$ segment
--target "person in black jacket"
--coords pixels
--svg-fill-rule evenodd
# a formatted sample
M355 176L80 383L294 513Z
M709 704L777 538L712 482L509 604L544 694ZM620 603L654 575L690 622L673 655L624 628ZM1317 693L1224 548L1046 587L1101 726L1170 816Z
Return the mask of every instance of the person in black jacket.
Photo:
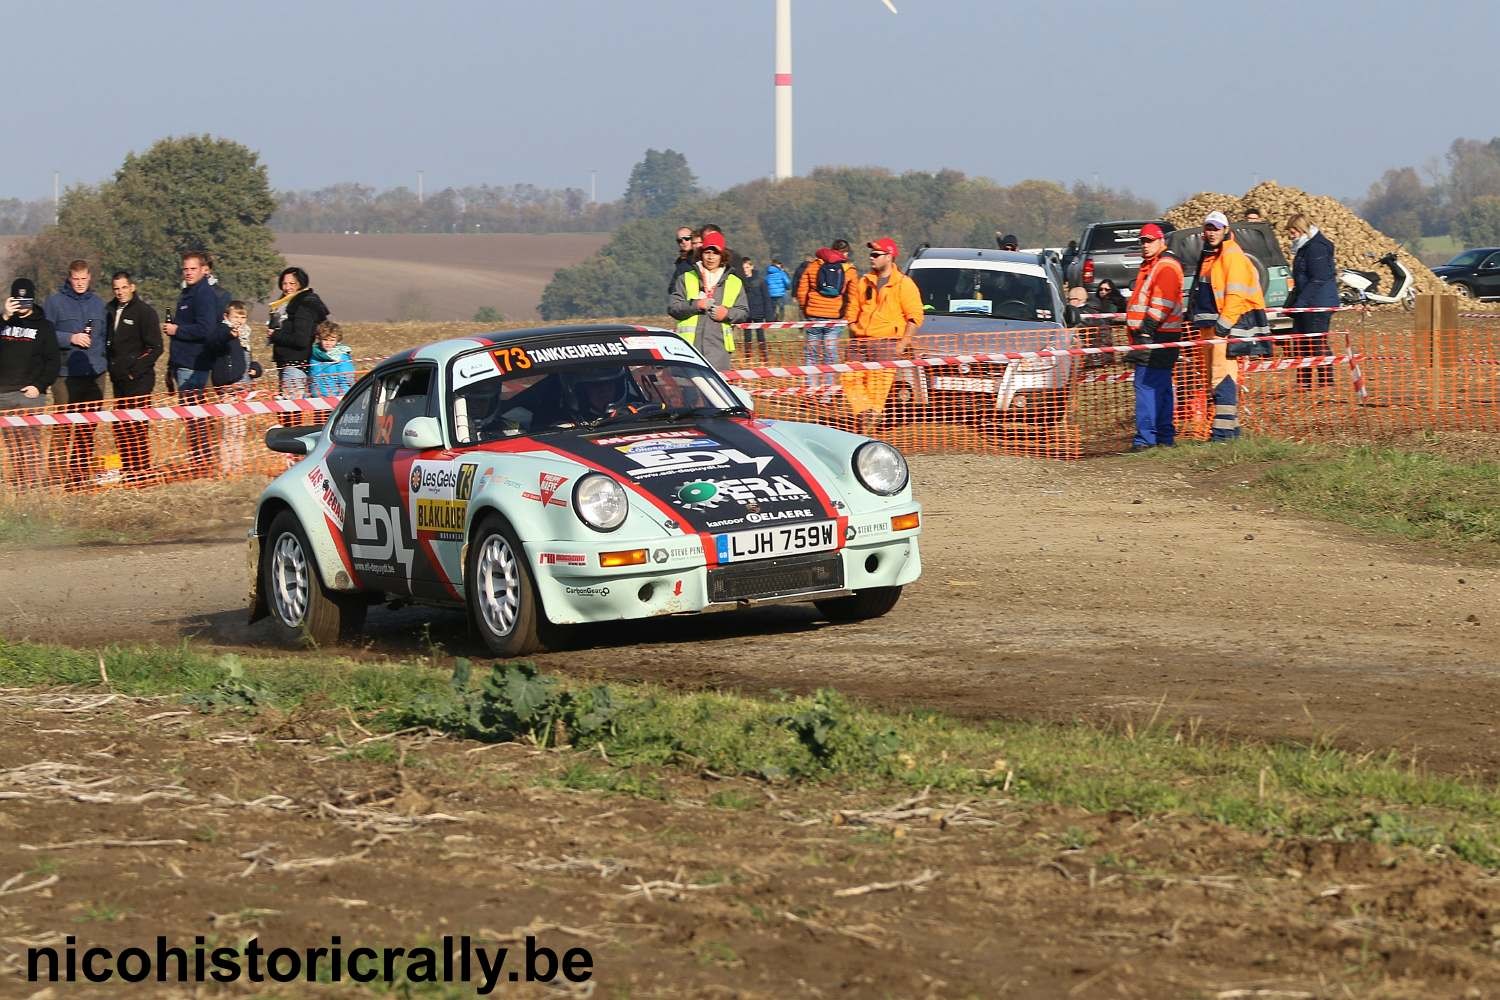
M1293 286L1285 304L1285 308L1335 307L1339 305L1334 244L1303 214L1297 213L1288 220L1285 229L1294 249L1292 270ZM1329 353L1327 334L1330 328L1332 312L1293 314L1293 333L1308 335L1287 342L1288 353L1298 357L1321 356ZM1333 386L1335 370L1330 366L1296 369L1296 383L1299 389Z
M768 322L771 318L771 308L769 292L764 276L757 273L754 260L748 257L744 257L741 264L748 317L748 322L755 323ZM744 330L744 350L748 359L750 353L752 341L758 341L760 358L764 363L768 358L765 329Z
M106 351L112 394L118 401L117 408L131 408L144 405L155 389L155 364L164 351L160 321L154 309L137 295L137 290L130 274L122 269L112 275L113 298L106 308ZM121 422L113 426L121 457L122 472L127 482L138 481L146 475L150 467L148 426L142 422Z
M186 405L198 405L204 402L215 358L223 346L222 323L213 286L206 279L208 271L205 254L199 251L191 251L182 256L183 289L173 314L174 321L162 324L162 332L171 339L169 351L169 367L180 402ZM215 465L210 430L207 419L191 418L185 421L190 465L195 471L206 472Z
M46 406L46 392L56 379L61 366L61 353L52 325L35 306L35 283L26 278L17 278L13 284L0 316L0 411ZM0 428L0 440L4 441L9 456L5 464L5 481L15 486L41 482L40 433L37 427Z
M290 398L302 398L306 396L308 371L317 326L330 316L330 311L311 287L307 273L299 267L289 267L280 274L279 284L284 296L271 304L270 331L266 340L272 347L272 359L279 372L281 395Z

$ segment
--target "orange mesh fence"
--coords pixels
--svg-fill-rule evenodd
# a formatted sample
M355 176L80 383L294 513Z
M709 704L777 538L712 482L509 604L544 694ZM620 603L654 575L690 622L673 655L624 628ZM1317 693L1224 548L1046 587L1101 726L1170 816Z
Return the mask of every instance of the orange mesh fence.
M806 340L802 330L781 330L765 343L742 344L728 377L754 396L758 415L824 423L879 436L910 452L958 451L1066 459L1126 450L1134 430L1133 372L1122 327L1107 324L1083 329L918 335L910 352L898 356L895 341ZM1269 338L1274 356L1239 360L1239 421L1245 432L1297 439L1372 439L1412 430L1474 429L1500 431L1500 324L1467 320L1462 328L1437 332L1342 329L1314 337L1280 334ZM287 467L288 457L265 449L263 435L272 424L321 424L337 400L278 397L274 377L228 389L64 406L0 413L0 491L76 491L135 487L200 478L267 477ZM1173 370L1179 440L1207 439L1214 410L1209 388L1209 347L1190 340Z

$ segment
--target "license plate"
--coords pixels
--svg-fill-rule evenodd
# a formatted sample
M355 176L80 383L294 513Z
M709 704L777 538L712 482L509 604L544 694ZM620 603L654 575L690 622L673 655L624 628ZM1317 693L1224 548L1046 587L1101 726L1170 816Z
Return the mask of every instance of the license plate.
M836 521L827 521L819 523L762 528L714 535L718 564L767 558L790 554L836 550L839 540Z
M932 389L937 390L976 393L995 393L995 381L990 379L971 377L937 376L932 379Z

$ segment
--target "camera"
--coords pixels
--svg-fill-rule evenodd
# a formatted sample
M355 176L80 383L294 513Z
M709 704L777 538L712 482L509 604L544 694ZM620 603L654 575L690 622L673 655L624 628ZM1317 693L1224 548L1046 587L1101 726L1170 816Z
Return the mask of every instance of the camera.
M34 305L34 298L30 297L15 298L16 307L17 311L26 311L32 309Z

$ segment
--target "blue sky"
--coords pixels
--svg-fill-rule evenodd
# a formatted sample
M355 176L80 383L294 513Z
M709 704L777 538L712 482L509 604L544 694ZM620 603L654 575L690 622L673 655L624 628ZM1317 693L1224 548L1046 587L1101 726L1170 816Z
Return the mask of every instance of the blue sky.
M646 147L680 149L705 185L719 189L772 171L772 0L727 0L706 4L643 0L577 0L392 3L328 0L185 4L146 0L111 5L77 0L63 12L33 0L6 0L8 28L27 24L31 65L8 103L9 154L0 158L0 196L47 196L55 169L67 184L107 178L127 153L166 135L211 132L258 149L277 188L310 188L345 180L414 187L420 169L429 193L450 185L529 183L587 188L595 169L600 199L617 197ZM1470 0L1399 4L1308 0L1013 3L1009 0L897 0L898 17L874 0L793 0L796 171L824 164L877 165L897 171L949 167L1008 183L1030 177L1122 184L1167 204L1204 188L1237 193L1266 178L1341 197L1361 194L1386 168L1440 160L1452 138L1500 135L1494 54L1500 42L1500 4Z

